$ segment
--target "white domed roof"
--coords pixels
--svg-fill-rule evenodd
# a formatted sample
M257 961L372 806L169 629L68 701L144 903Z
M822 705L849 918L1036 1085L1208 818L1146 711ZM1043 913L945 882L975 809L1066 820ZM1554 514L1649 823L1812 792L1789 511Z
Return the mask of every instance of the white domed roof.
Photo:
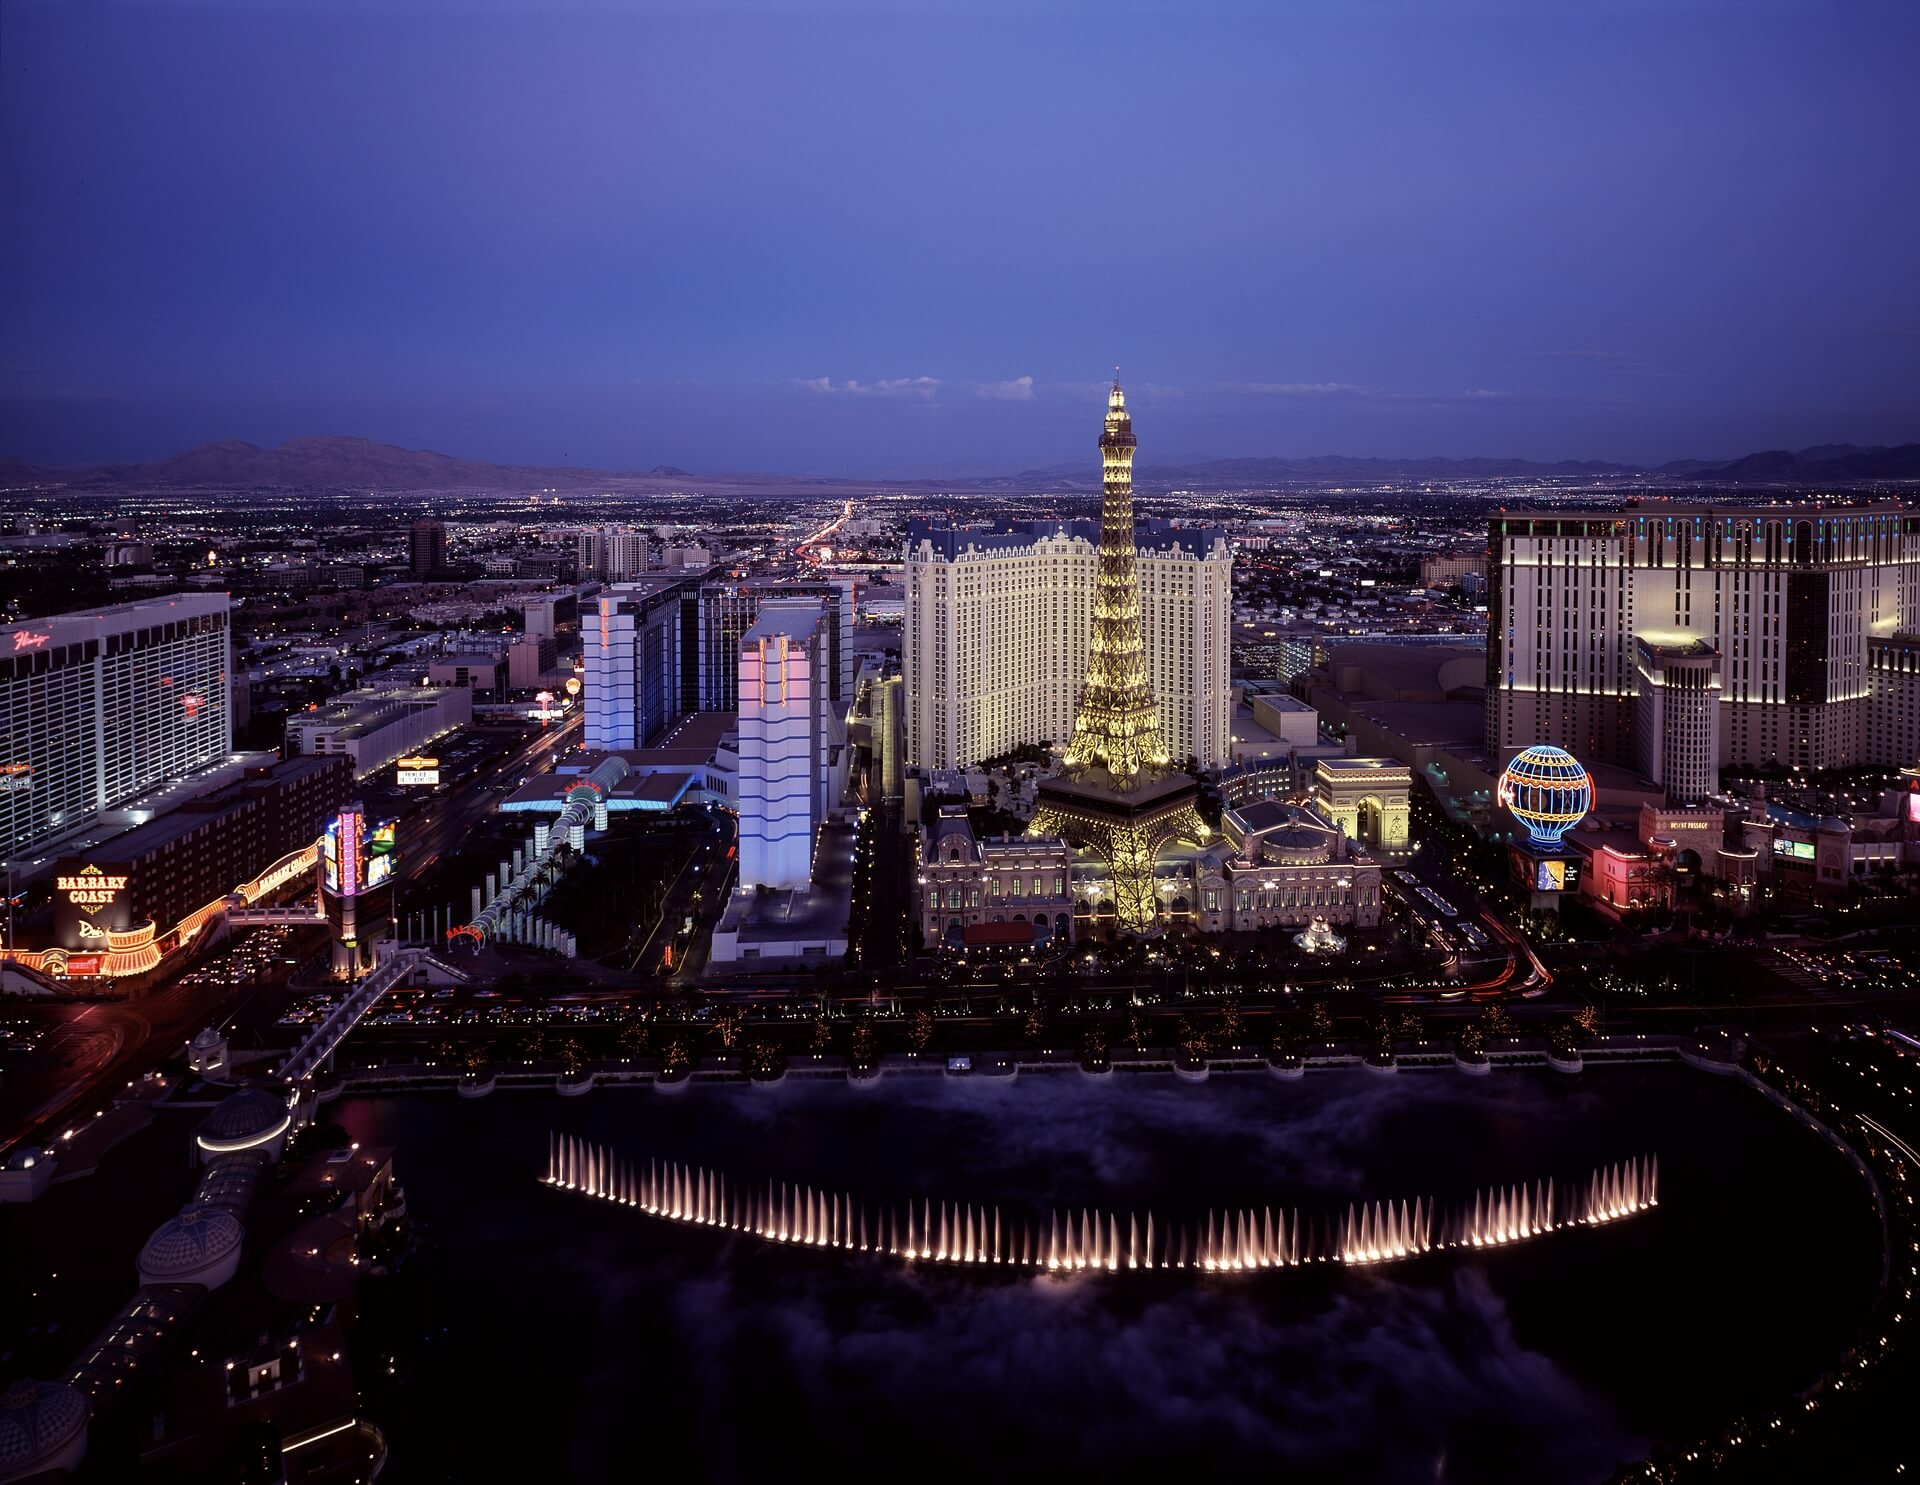
M140 1253L139 1270L153 1282L172 1276L191 1283L191 1276L219 1262L240 1247L245 1234L241 1223L224 1209L212 1206L190 1206L155 1230Z
M263 1088L250 1088L230 1095L214 1108L201 1123L198 1134L205 1148L239 1148L250 1142L266 1139L287 1125L289 1118L287 1106L281 1098Z
M90 1410L85 1397L69 1384L22 1379L14 1383L0 1399L0 1474L10 1479L51 1467L55 1456L65 1450L86 1427Z

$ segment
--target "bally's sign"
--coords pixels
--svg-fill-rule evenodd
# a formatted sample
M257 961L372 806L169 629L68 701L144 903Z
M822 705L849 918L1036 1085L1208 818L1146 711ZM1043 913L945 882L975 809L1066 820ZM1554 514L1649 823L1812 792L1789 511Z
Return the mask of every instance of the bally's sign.
M130 876L121 868L106 868L92 862L70 871L55 871L55 938L61 946L71 949L105 949L107 934L128 929L131 905L126 895Z

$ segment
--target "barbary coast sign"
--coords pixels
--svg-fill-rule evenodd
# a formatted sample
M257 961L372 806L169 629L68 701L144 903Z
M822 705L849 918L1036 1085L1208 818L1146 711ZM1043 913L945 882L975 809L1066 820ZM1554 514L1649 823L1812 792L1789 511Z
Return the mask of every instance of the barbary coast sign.
M69 870L56 869L55 880L55 942L68 949L101 948L108 934L128 929L131 901L127 890L131 879L124 868L88 863Z

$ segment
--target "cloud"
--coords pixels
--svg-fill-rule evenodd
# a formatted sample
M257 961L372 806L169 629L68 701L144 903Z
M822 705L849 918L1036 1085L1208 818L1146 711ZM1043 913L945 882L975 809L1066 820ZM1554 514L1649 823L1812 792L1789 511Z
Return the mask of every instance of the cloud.
M1429 407L1487 406L1492 405L1539 406L1597 402L1610 400L1575 394L1481 388L1470 388L1458 391L1409 391L1338 382L1282 383L1239 382L1214 384L1203 390L1214 395L1233 395L1294 400L1336 402L1376 406Z
M886 379L865 383L853 378L836 384L830 377L796 379L796 385L818 394L912 398L931 401L941 384L941 379L925 375Z
M1365 396L1366 389L1354 384L1331 382L1314 383L1253 383L1231 384L1222 390L1231 390L1251 395L1291 398L1339 398Z
M995 382L982 383L976 386L975 395L983 399L1011 401L1032 401L1035 381L1031 375L1024 375L1013 379Z

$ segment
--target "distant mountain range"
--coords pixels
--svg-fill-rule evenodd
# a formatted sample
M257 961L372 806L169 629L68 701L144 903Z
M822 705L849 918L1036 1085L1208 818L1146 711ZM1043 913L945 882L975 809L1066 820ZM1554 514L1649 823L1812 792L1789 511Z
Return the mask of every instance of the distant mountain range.
M1894 446L1821 445L1796 451L1778 450L1758 452L1730 461L1679 460L1652 467L1590 460L1547 462L1485 457L1404 459L1366 458L1333 455L1294 459L1268 458L1213 460L1172 468L1143 464L1137 473L1141 481L1161 486L1233 486L1304 481L1349 480L1360 482L1412 479L1459 480L1512 478L1573 479L1640 478L1662 482L1817 485L1876 480L1920 479L1920 442Z
M54 485L83 490L134 487L294 488L377 491L460 490L516 491L657 490L697 478L684 469L662 464L646 471L612 471L565 467L498 465L350 437L326 436L295 439L271 449L239 441L213 442L155 462L43 469L0 457L0 486ZM1667 483L1830 485L1863 481L1920 479L1920 442L1894 446L1821 445L1796 451L1768 450L1728 461L1679 460L1655 467L1593 461L1541 462L1503 458L1396 459L1337 456L1223 459L1138 467L1137 479L1144 489L1231 488L1296 482L1531 478L1572 480L1638 478ZM1002 476L906 482L945 488L1039 490L1098 485L1097 465L1075 463ZM737 474L698 475L702 489L788 487L822 492L901 482Z

